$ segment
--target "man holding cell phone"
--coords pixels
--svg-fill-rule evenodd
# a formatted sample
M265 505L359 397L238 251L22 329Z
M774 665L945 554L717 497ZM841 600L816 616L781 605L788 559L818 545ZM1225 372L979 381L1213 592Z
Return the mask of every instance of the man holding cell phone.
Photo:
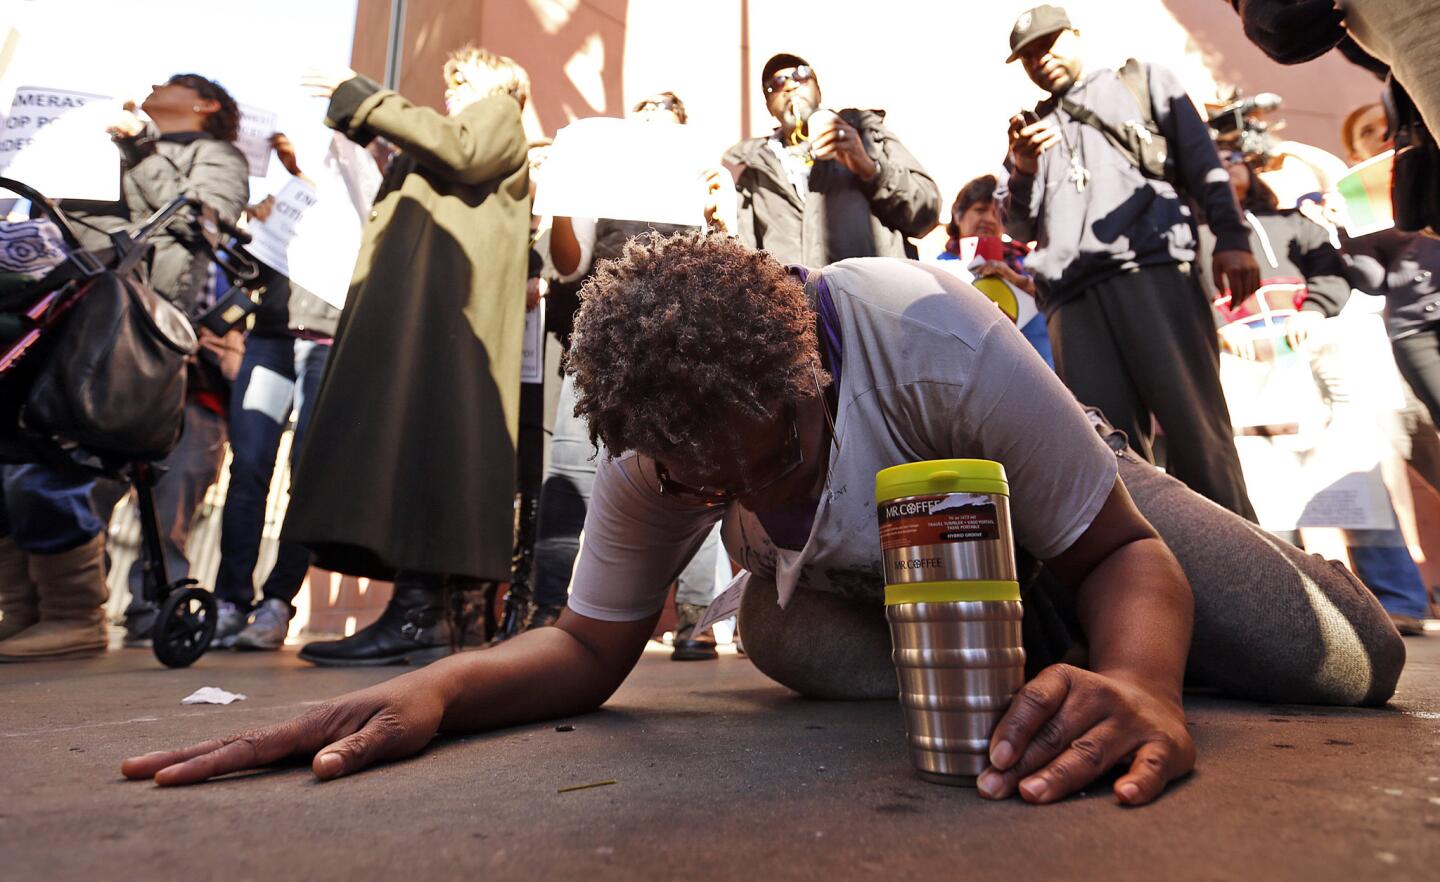
M1254 521L1234 442L1231 421L1219 379L1217 334L1195 272L1212 272L1217 288L1246 298L1258 285L1258 268L1249 249L1249 235L1204 122L1174 74L1164 68L1131 60L1121 70L1083 70L1079 34L1063 9L1045 4L1021 14L1011 31L1009 62L1020 61L1030 79L1049 95L1033 109L1010 119L1008 177L997 196L1005 211L1007 233L1018 240L1039 242L1025 264L1036 280L1038 304L1046 316L1058 374L1082 403L1101 409L1139 454L1152 461L1156 422L1166 434L1166 468L1195 491ZM1197 236L1188 199L1199 205L1218 240L1211 267L1195 267Z

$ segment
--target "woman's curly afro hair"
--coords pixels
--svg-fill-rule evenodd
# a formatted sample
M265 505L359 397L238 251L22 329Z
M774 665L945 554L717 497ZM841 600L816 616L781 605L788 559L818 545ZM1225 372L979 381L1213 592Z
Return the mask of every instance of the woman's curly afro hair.
M829 382L819 363L815 321L802 284L771 257L718 234L680 233L667 237L649 232L628 242L621 259L601 261L583 288L567 370L575 375L578 397L575 415L588 420L592 443L603 443L612 454L632 450L658 458L671 458L698 468L712 468L718 440L727 437L727 423L741 415L764 419L781 403L817 396L817 385Z

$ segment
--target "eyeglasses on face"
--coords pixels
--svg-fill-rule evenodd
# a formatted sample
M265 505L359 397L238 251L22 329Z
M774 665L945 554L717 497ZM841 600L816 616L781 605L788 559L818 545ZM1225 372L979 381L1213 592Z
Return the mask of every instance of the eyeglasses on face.
M765 93L769 95L783 88L788 83L792 81L799 83L808 82L814 78L814 73L811 67L807 65L799 65L792 69L778 71L767 80L764 87Z
M796 407L788 401L785 407L785 416L788 429L785 439L769 475L758 479L746 479L741 486L733 488L705 487L693 487L673 479L663 464L657 460L654 464L659 494L707 506L723 505L744 497L757 495L769 489L795 472L804 463L804 453L800 443Z

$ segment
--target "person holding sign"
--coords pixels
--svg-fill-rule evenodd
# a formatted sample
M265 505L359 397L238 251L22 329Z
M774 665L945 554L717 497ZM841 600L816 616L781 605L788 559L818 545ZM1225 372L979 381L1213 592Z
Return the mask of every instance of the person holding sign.
M965 239L976 239L999 250L999 256L986 258L977 268L972 265L974 274L979 279L992 279L1001 284L1013 287L1033 301L1036 290L1034 281L1025 269L1024 259L1031 251L1027 245L1006 235L995 197L998 181L994 175L983 175L966 183L958 193L951 209L951 222L946 226L956 247L953 253L949 248L939 256L939 260L959 260L959 241ZM1033 311L1027 321L1016 321L1022 332L1049 366L1053 367L1053 354L1043 314ZM977 242L977 259L983 250Z
M129 485L76 479L36 464L6 466L4 484L15 547L0 539L0 572L22 574L27 558L32 576L0 577L0 592L19 592L41 611L39 623L0 642L0 659L28 659L104 651L107 641L101 610L108 594L104 571L104 527L110 511ZM197 74L177 74L153 89L138 108L150 119L144 120L129 106L107 127L122 156L121 198L114 202L64 200L61 205L76 223L85 248L107 248L108 232L132 228L182 193L197 197L226 221L237 221L248 197L247 160L234 146L240 112L233 98L217 83ZM189 571L184 547L194 512L219 470L225 442L224 406L229 386L221 365L219 339L201 331L202 351L190 370L185 431L179 444L161 464L166 472L154 489L170 577L183 580ZM150 239L155 244L148 257L148 279L153 290L192 314L210 274L210 258L197 217L182 215ZM141 598L139 562L131 572L132 600L126 612L127 637L134 641L147 640L157 610ZM46 605L59 612L44 616Z
M239 129L240 110L232 96L219 84L198 74L175 74L163 84L156 84L138 108L149 120L140 118L129 105L107 129L122 153L122 198L114 204L65 200L61 206L84 225L82 236L87 247L105 247L103 233L136 225L181 194L193 195L231 224L238 220L249 198L247 159L234 145ZM209 276L210 256L204 245L198 220L181 218L154 237L155 247L149 262L151 288L190 313Z
M125 776L181 785L292 757L310 758L323 781L421 751L437 732L468 733L588 712L601 706L625 679L649 641L673 577L718 522L728 550L751 573L738 612L748 654L760 671L804 695L825 698L896 698L897 684L886 618L874 482L880 468L930 458L986 458L1004 464L1025 595L1025 652L1030 676L989 740L990 767L976 781L982 797L1051 804L1120 769L1111 787L1120 805L1148 804L1196 763L1196 746L1186 724L1181 685L1188 680L1258 701L1373 705L1389 699L1404 663L1404 648L1379 606L1344 570L1307 556L1209 502L1131 454L1109 426L1087 414L994 303L942 268L890 258L851 259L821 268L787 267L726 237L683 234L634 240L621 260L602 263L586 286L568 365L578 386L577 412L614 457L601 457L568 607L557 623L320 705L285 723L124 761Z
M309 569L310 553L304 546L291 542L280 543L276 559L262 586L260 604L255 604L254 572L259 554L265 512L280 441L294 410L297 418L291 444L291 463L295 459L309 426L338 323L339 311L284 275L262 264L265 285L248 334L239 371L232 388L229 411L230 468L228 488L221 520L221 557L214 588L218 600L240 612L240 616L223 616L212 645L252 650L277 650L283 645L294 610L292 604ZM277 159L292 176L305 180L289 138L277 132L270 141ZM272 197L246 209L251 220L263 222L274 209Z
M511 567L517 437L530 218L527 142L520 115L529 94L529 76L513 60L467 46L453 53L444 65L446 114L422 107L350 70L311 72L304 83L329 101L326 123L361 145L381 136L397 148L376 197L307 437L302 444L282 539L307 545L321 568L396 583L392 599L376 623L343 640L307 644L300 657L320 665L370 665L428 661L448 653L463 640L468 616L484 595L480 583L509 581Z
M836 112L820 109L821 94L817 73L803 57L783 52L766 61L760 76L767 107L779 125L770 135L741 141L727 151L722 162L733 172L740 199L737 235L747 245L771 252L780 261L818 265L856 256L916 256L906 239L925 236L941 217L941 194L935 181L884 123L885 112L850 108Z

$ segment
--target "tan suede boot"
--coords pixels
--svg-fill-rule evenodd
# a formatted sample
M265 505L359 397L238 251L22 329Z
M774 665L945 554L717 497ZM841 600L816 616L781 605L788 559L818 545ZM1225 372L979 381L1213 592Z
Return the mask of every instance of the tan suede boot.
M10 537L0 538L0 616L0 641L7 639L36 624L39 619L37 590L27 570L27 556Z
M29 574L37 589L39 600L39 623L0 643L0 661L21 661L100 654L107 648L107 632L104 620L103 607L108 597L103 560L104 535L100 534L84 545L66 552L51 555L29 554Z

